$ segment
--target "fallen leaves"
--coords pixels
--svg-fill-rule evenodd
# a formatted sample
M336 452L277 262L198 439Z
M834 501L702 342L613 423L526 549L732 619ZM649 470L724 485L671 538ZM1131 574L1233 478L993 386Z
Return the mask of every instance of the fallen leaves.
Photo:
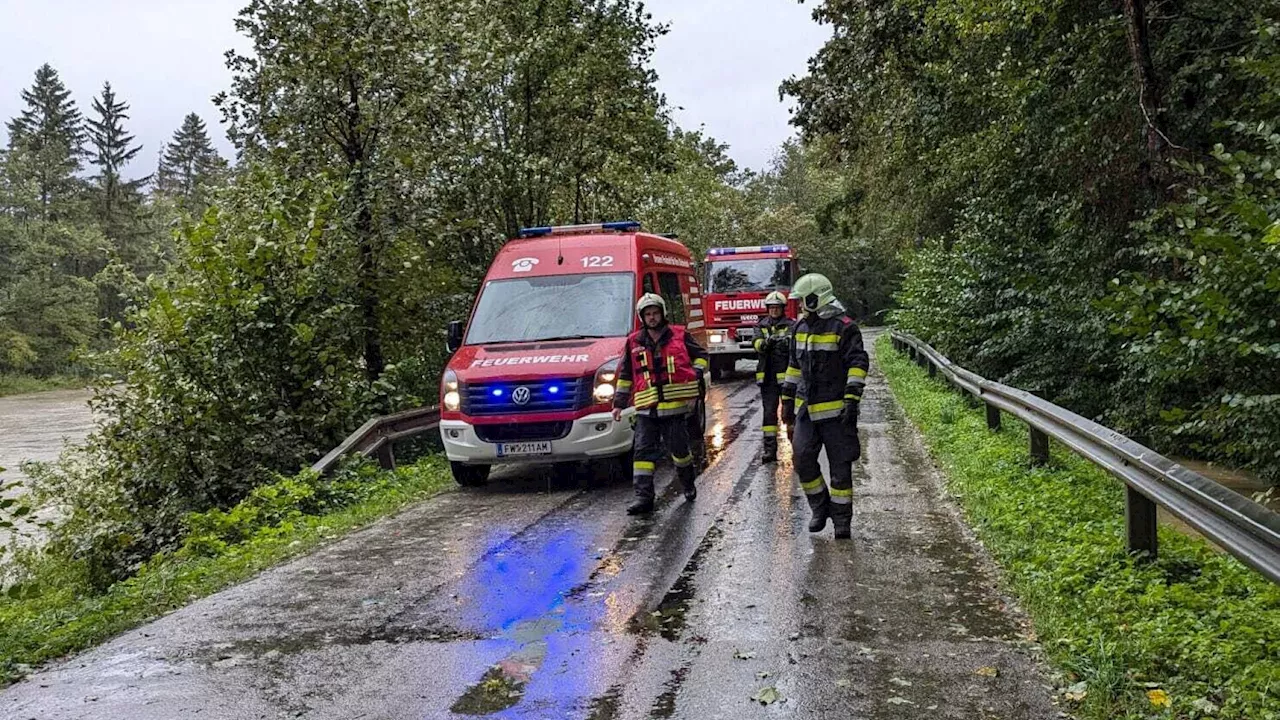
M1069 686L1064 693L1064 698L1069 701L1076 702L1080 702L1084 700L1087 695L1087 682L1081 681Z
M1162 689L1153 689L1147 691L1146 695L1149 701L1153 706L1163 708L1168 708L1172 706L1172 701L1166 692Z
M766 706L784 699L781 694L773 685L759 690L751 699Z
M975 672L975 675L993 678L998 676L999 672L997 668L993 666L986 666L978 668Z

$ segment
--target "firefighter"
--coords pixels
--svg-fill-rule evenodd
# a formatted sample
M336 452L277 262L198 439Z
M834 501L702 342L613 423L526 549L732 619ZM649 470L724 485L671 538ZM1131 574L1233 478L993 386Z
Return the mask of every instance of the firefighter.
M852 512L852 464L860 455L857 427L858 412L869 364L859 329L835 297L831 283L824 275L812 273L799 278L789 298L799 300L804 315L794 326L788 366L783 386L783 417L788 426L794 425L793 463L799 482L807 497L812 513L809 532L821 532L831 518L836 539L850 539ZM825 446L831 475L829 489L819 464L819 453Z
M777 462L778 414L781 389L789 359L789 343L794 322L785 316L787 297L781 292L775 291L766 296L764 303L768 314L757 323L757 337L753 344L758 354L756 378L759 386L763 408L762 430L763 434L763 445L762 462L767 463Z
M696 498L695 478L697 473L688 435L687 416L696 405L701 392L703 374L709 365L709 354L684 328L667 322L665 301L659 294L645 293L637 303L635 308L643 326L627 338L624 353L619 364L613 415L615 421L620 421L622 409L633 402L636 412L633 481L636 498L626 511L630 516L652 512L655 498L654 475L663 440L675 466L684 496L690 502Z

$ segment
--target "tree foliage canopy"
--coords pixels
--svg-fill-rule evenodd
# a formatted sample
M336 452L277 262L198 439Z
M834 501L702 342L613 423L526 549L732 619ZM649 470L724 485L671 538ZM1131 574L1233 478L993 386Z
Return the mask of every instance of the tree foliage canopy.
M797 101L795 120L810 147L849 184L842 209L872 242L908 250L897 321L978 372L1039 393L1121 427L1175 454L1196 454L1243 464L1280 479L1280 374L1273 372L1280 331L1271 319L1280 303L1273 275L1275 244L1268 240L1277 221L1275 163L1277 5L1185 0L1161 3L1064 0L1007 1L829 0L818 5L814 17L833 26L834 36L811 61L808 74L783 85Z

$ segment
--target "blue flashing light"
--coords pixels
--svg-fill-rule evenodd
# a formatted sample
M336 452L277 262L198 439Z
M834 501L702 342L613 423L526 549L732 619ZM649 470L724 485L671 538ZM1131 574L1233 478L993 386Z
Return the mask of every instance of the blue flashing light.
M492 395L495 397L501 397L503 394L503 390L499 388L496 388L492 390Z
M720 256L740 254L763 253L781 253L790 252L789 246L785 245L771 245L767 246L752 246L742 247L712 248L707 253L712 256Z
M528 238L539 237L551 234L553 232L553 228L549 226L538 227L522 228L519 232L519 236L522 238Z
M553 385L548 387L548 392L551 394L558 394L560 389L558 386Z
M624 232L640 231L642 224L638 221L617 221L613 222L602 223L602 227L604 230Z

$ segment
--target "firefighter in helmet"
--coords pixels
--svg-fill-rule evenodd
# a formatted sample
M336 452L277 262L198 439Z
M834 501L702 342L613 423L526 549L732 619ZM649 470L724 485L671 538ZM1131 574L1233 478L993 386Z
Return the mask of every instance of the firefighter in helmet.
M869 365L860 330L835 297L831 283L824 275L812 273L799 278L789 298L799 300L804 315L794 326L789 362L783 386L783 416L786 423L795 427L792 444L794 469L811 508L810 532L821 532L831 518L836 539L849 539L851 532L852 506L852 464L860 455L857 425L859 408ZM819 464L819 453L825 446L831 475L829 488Z
M781 292L773 291L764 300L767 313L757 324L757 337L753 344L758 355L756 377L763 405L763 417L762 421L763 443L762 461L766 463L776 462L777 456L779 403L789 357L791 335L794 322L785 316L787 297Z
M652 512L655 498L654 475L663 442L673 461L686 500L693 501L696 497L695 477L697 473L688 435L687 415L696 407L701 390L702 376L709 364L709 354L684 328L667 322L665 300L659 295L647 292L637 301L636 308L642 327L627 338L623 355L619 363L617 389L614 401L613 419L618 422L623 408L634 403L636 411L633 481L636 498L626 511L632 515Z

